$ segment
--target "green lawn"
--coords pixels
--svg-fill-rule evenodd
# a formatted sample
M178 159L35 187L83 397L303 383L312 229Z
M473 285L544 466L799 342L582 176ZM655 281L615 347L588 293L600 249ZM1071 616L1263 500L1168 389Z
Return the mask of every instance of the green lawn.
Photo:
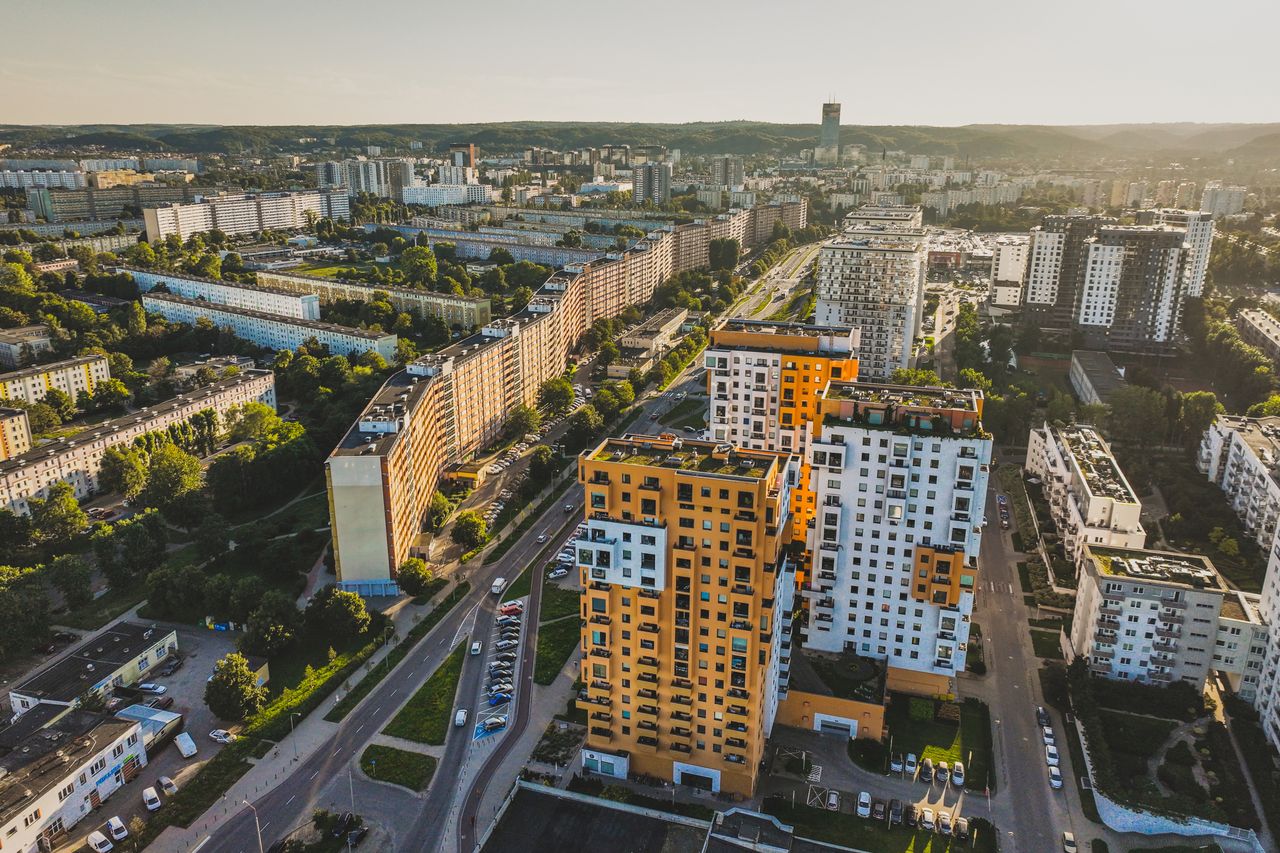
M374 744L367 747L361 757L361 769L370 778L402 786L416 792L424 791L430 783L438 762L435 757L381 745Z
M763 810L795 828L796 836L873 853L958 853L963 850L973 850L985 853L995 853L997 845L994 831L990 831L984 823L977 826L971 820L971 845L934 833L902 827L887 829L880 823L857 817L853 813L829 811L801 805L791 806L789 802L775 797L765 799Z
M894 693L885 717L892 740L892 751L899 753L914 753L921 761L926 758L953 764L958 760L966 763L966 787L980 791L988 785L995 791L997 781L993 772L991 729L989 711L983 703L971 698L961 703L961 718L959 726L932 718L934 700L911 697Z
M345 261L340 263L326 264L319 264L312 266L304 266L296 268L294 272L305 275L324 277L338 277L342 271L349 269L357 269L363 271L367 271L373 268L374 264L362 261Z
M533 566L527 566L515 580L509 583L507 587L501 594L503 601L512 600L528 596L530 595L532 582Z
M553 682L580 641L581 629L579 620L575 618L565 618L560 621L539 625L538 632L534 677L535 684L548 685Z
M67 626L84 630L97 630L144 600L146 596L145 584L138 582L120 590L109 589L103 595L84 605L68 612L52 615L49 620L54 624Z
M544 578L539 617L540 622L550 622L561 618L579 613L580 591L576 589L562 586L558 582L548 580ZM565 577L562 581L568 581L571 577ZM552 562L548 567L556 565Z
M427 744L438 745L443 744L454 713L453 704L461 671L466 642L464 641L452 653L383 730L385 734Z
M1037 657L1048 659L1063 659L1064 655L1061 650L1058 633L1036 629L1032 629L1030 633L1034 650Z
M674 428L681 428L688 426L698 429L704 428L706 424L706 415L708 403L700 398L686 398L661 417L659 422Z
M330 520L327 493L320 492L301 499L266 520L270 523L281 526L291 532L301 530L311 530L329 527Z

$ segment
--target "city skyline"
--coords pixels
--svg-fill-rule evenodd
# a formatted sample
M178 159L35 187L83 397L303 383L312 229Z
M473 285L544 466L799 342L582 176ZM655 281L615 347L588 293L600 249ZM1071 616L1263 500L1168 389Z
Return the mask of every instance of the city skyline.
M720 2L692 8L661 2L648 13L670 21L672 36L713 26L727 44L794 47L805 61L791 65L759 61L759 50L671 51L638 82L631 64L589 59L631 31L626 13L594 10L577 59L569 63L544 59L535 51L501 49L513 40L526 47L565 41L564 25L583 9L571 0L557 0L534 20L508 15L498 2L481 41L438 35L434 10L395 0L366 22L345 16L341 50L331 43L333 4L276 3L265 7L232 0L213 13L191 9L178 13L151 0L132 1L131 37L148 48L123 55L93 27L63 28L65 20L91 20L97 8L82 0L52 5L17 0L6 16L16 32L58 31L61 53L52 57L39 38L16 40L0 73L0 87L11 93L5 119L20 124L145 123L257 124L483 122L500 120L676 122L747 119L772 122L815 123L813 104L828 99L844 103L844 121L851 124L1102 124L1116 122L1224 121L1261 122L1278 118L1266 82L1266 25L1242 28L1235 22L1257 11L1233 0L1215 16L1150 15L1145 8L1085 3L1054 23L1054 39L1045 41L1008 0L993 0L963 9L926 2L922 17L936 26L921 27L908 51L899 38L863 38L854 63L843 50L809 50L804 44L817 32L889 32L896 20L890 9L836 10L805 2L780 15L761 3L735 4L729 17ZM1134 75L1129 59L1141 44L1185 44L1193 39L1200 62L1231 62L1233 84L1222 88L1204 76L1169 78ZM893 68L894 86L867 85L867 69ZM1037 56L1038 65L1012 74L1023 50ZM190 50L193 34L217 50ZM416 43L398 41L414 31L424 34ZM1097 15L1106 15L1107 27L1096 28ZM383 27L397 20L394 37Z

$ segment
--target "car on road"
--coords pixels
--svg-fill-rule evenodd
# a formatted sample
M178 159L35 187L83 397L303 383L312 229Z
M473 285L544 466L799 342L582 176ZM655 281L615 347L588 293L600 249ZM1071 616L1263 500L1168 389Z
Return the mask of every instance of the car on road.
M549 537L546 531L540 533L536 539L536 542L540 544L547 542Z
M894 753L890 760L890 771L896 773L902 773L904 766L904 761L902 753Z
M940 761L937 766L936 771L936 777L937 781L945 785L949 782L950 776L950 767L946 761Z
M925 807L920 812L919 824L920 828L931 832L935 830L934 813L931 808Z
M554 580L568 576L569 572L567 568L561 567L557 567L548 574L548 579Z
M220 729L216 729L209 732L209 737L216 742L223 744L230 744L236 740L236 736L228 731Z
M970 836L968 819L962 817L957 817L955 823L953 834L959 840L964 841L968 841Z
M857 801L856 811L857 817L866 818L871 816L872 804L872 800L871 796L868 792L864 791L859 793Z
M914 828L918 825L919 815L919 807L913 803L908 803L905 807L903 818L905 826Z
M1061 789L1063 786L1063 778L1059 769L1057 766L1049 766L1048 771L1049 782L1052 789Z
M168 796L172 796L178 794L178 787L170 777L161 775L157 780L157 786Z
M468 714L468 709L458 709L455 715L454 722L455 727L462 727L466 725Z
M886 814L886 804L883 800L876 798L878 799L873 800L872 809L872 817L874 820L881 821L885 820Z
M88 835L87 840L88 848L96 853L108 853L114 849L114 845L102 832L95 830Z
M162 805L159 795L154 787L146 787L142 793L143 803L149 811L155 811L160 809Z
M839 793L833 789L828 791L826 799L826 810L839 811Z
M348 833L347 840L348 848L358 847L370 830L366 826L361 826Z
M649 418L652 422L657 420L659 416L657 412L654 412L650 414Z
M919 775L920 780L926 782L932 782L934 774L934 766L931 758L925 758L921 764Z
M107 820L106 825L107 829L113 840L118 841L127 838L129 833L123 821L117 816L113 816Z
M1062 837L1062 848L1065 853L1078 853L1078 848L1073 833L1064 830Z
M956 761L951 770L951 783L958 787L963 787L965 780L965 768L962 762Z
M938 815L938 830L941 834L950 835L952 831L951 817L950 812L940 811Z
M914 777L918 768L916 755L911 753L906 756L905 767L905 773L910 776Z
M481 652L483 647L483 643L479 641L471 643L470 652L471 655L479 655Z
M1036 717L1039 725L1043 727L1052 725L1050 717L1048 713L1043 706L1037 706L1036 711Z
M572 513L574 510L574 505L571 503L567 503L563 505L563 511L566 513Z
M1056 745L1056 740L1055 735L1052 728L1049 726L1042 726L1042 736L1045 745Z
M506 584L505 578L499 577L494 580L491 586L491 593L495 595L500 595L505 588Z
M153 682L144 682L137 685L137 690L154 695L161 695L167 692L167 687Z
M903 823L903 804L900 800L895 798L890 801L889 808L889 823L891 826Z
M1055 745L1048 745L1045 747L1046 763L1050 766L1059 766L1060 762L1059 754Z

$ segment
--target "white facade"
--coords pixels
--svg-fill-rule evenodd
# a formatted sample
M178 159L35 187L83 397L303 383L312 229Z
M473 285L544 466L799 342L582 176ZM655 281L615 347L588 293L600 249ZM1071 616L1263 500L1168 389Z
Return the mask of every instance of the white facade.
M467 166L445 164L437 167L437 183L462 185L476 183L476 171L473 167Z
M299 319L162 294L149 293L141 296L145 311L160 314L171 321L194 325L202 318L207 318L217 326L229 328L239 337L261 347L274 350L295 349L313 337L335 354L376 352L389 362L394 360L397 338L395 334L377 333L310 320Z
M921 325L925 271L924 233L920 230L886 226L867 225L857 227L824 244L819 253L817 272L815 322L820 325L853 327L860 331L858 355L861 378L884 381L889 378L894 369L912 367L916 341Z
M665 527L607 519L589 519L587 532L575 542L579 566L589 569L593 581L660 592L665 589L666 577L667 531Z
M972 568L976 563L984 515L992 439L971 437L824 421L821 435L809 444L810 484L816 496L817 517L809 539L814 571L804 595L810 602L810 618L804 647L833 652L849 649L901 669L952 677L964 670L975 588L963 589L954 605L938 605L915 597L915 547L929 547L951 552L956 560Z
M1207 429L1201 443L1197 460L1198 469L1212 482L1224 491L1228 502L1239 518L1242 525L1264 551L1269 550L1277 532L1277 521L1280 517L1280 417L1251 418L1221 414Z
M1051 305L1056 303L1066 236L1064 232L1048 231L1038 227L1032 230L1030 237L1026 273L1025 301L1033 304Z
M21 400L32 403L42 401L51 389L62 391L75 401L80 393L91 393L96 383L110 378L108 361L105 356L91 355L37 366L0 375L0 399Z
M1280 538L1269 546L1268 565L1258 608L1261 619L1269 629L1262 672L1254 701L1254 707L1258 710L1262 727L1273 748L1280 749Z
M174 295L193 300L203 300L211 303L306 320L320 320L319 296L312 294L298 293L266 287L181 276L165 272L157 272L121 267L117 271L129 273L141 292L147 293L162 284Z
M80 171L50 170L27 171L23 170L0 170L0 187L26 189L81 189L87 187L87 175Z
M46 497L49 486L58 481L70 483L78 500L85 498L96 492L103 453L110 447L127 446L140 436L190 419L192 415L204 409L212 409L220 415L233 406L255 400L275 407L274 374L270 371L252 370L210 385L44 445L0 463L0 506L17 514L26 514L30 511L28 500L32 497Z
M148 241L155 243L175 234L184 241L193 235L218 228L230 236L260 232L264 229L294 230L308 226L308 213L314 217L345 220L350 218L349 200L345 192L311 190L296 192L211 196L193 203L173 204L143 210Z
M79 162L81 170L88 172L126 170L141 171L141 163L139 158L96 158L94 159L84 159Z
M413 204L434 207L457 204L465 204L468 200L468 191L466 185L458 184L422 184L405 187L402 192L402 201L406 204Z
M1242 212L1247 192L1247 188L1240 186L1225 186L1219 181L1211 181L1206 184L1201 197L1200 210L1210 214L1215 217L1227 216Z
M1102 438L1091 426L1056 428L1047 424L1030 432L1025 468L1027 472L1041 479L1045 497L1069 559L1078 562L1085 544L1135 549L1145 545L1146 532L1141 523L1141 504Z
M1021 304L1023 288L1026 280L1027 263L1030 251L1030 238L1026 235L1011 235L998 236L991 244L992 254L990 301L993 305L1004 308L1016 308Z
M1187 260L1184 272L1185 282L1184 287L1185 295L1198 297L1202 294L1215 233L1213 215L1206 212L1168 208L1161 208L1141 212L1138 217L1139 224L1150 225L1167 225L1184 230Z

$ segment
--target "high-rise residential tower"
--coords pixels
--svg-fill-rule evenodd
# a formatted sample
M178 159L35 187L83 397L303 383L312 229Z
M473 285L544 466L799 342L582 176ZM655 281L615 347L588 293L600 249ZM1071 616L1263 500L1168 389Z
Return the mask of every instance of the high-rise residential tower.
M753 796L764 747L776 716L794 578L784 548L790 537L790 494L799 472L799 458L787 453L740 449L721 443L648 436L607 439L579 456L578 477L586 492L586 532L574 543L584 591L581 597L583 690L577 705L589 715L583 763L596 771L625 778L630 771L717 791Z
M821 123L818 142L814 157L816 163L835 163L839 161L839 149L841 110L840 103L829 103L822 104Z
M720 186L733 188L743 186L745 182L745 175L743 161L741 157L725 155L713 158L711 163L712 173L712 183Z
M672 168L669 163L647 162L633 167L633 198L637 203L651 202L657 206L670 201Z

